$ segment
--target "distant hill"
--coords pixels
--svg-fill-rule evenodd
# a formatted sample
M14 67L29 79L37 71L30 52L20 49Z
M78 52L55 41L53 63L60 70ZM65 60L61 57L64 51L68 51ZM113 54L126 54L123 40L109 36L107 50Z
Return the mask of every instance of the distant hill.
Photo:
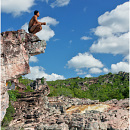
M64 80L51 81L47 81L47 85L48 84L50 89L50 93L49 95L50 97L55 96L59 96L63 95L69 97L86 98L90 98L88 99L94 100L99 99L97 100L104 101L114 99L121 99L128 98L129 96L129 73L123 72L119 72L118 74L114 74L110 73L103 75L98 76L100 77L96 77L86 78L88 77L82 78L78 77L66 79Z

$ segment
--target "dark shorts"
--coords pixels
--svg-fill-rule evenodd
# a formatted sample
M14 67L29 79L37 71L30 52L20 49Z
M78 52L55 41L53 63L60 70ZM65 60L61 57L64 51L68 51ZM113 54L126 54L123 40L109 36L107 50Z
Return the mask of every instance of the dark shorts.
M32 33L30 31L31 27L29 27L28 30L29 33Z

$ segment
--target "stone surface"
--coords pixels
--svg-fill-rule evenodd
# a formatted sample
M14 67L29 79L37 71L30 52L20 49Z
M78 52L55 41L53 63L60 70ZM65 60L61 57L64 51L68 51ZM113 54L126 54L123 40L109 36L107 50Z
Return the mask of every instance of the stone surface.
M14 106L16 113L14 115L14 119L11 121L10 126L11 127L13 126L14 129L22 128L20 127L26 128L37 125L38 124L40 123L38 122L42 122L42 119L44 115L45 112L46 114L46 109L48 109L48 102L49 104L47 97L48 93L49 95L49 89L47 85L45 88L44 88L40 91L36 90L38 91L32 92L19 92L20 96L21 94L20 98L18 98L16 102L12 102L13 107Z
M47 86L46 79L44 78L45 79L39 78L38 78L31 83L30 84L30 85L33 90L41 90ZM43 79L43 84L42 82Z
M72 98L62 97L64 96L58 97L49 97L44 93L45 89L49 94L49 90L47 88L42 90L29 93L25 93L21 94L24 95L15 102L13 103L16 110L13 121L11 121L10 126L8 129L10 128L17 129L22 128L30 130L83 130L105 130L109 129L122 130L128 130L129 128L128 120L129 118L129 112L128 107L129 99L116 100L112 100L104 102L100 102L97 100L84 99ZM70 113L66 113L67 109L68 109L75 106L73 105L79 106L79 110L84 105L94 106L95 104L95 106L98 104L105 104L111 106L109 107L103 111L98 110L98 108L91 110L87 110L83 113L80 113L80 110L74 111Z
M31 56L36 55L42 53L44 53L46 47L46 43L45 41L41 41L38 37L30 33L26 33L25 30L21 30L23 29L15 31L10 31L2 32L1 35L1 58L0 56L1 64L1 103L1 120L2 120L6 112L6 108L8 107L9 101L9 96L8 96L6 83L7 81L11 81L17 78L22 75L24 75L30 73L29 62L30 55Z

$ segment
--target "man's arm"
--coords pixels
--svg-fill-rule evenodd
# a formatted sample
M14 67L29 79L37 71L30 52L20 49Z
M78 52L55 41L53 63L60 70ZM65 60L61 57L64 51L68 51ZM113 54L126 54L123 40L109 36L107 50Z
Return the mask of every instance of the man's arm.
M37 16L34 15L34 19L36 23L37 24L46 25L46 22L40 22L37 20Z

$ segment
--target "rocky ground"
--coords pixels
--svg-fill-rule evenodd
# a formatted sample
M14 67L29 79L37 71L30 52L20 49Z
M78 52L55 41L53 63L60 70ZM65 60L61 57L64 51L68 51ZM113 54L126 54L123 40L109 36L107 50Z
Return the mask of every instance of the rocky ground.
M72 98L62 97L64 96L58 97L47 97L48 92L48 88L43 89L45 90L40 91L25 93L20 93L22 94L21 98L19 98L16 103L15 101L13 104L16 110L16 114L14 115L14 119L15 120L11 121L10 126L6 129L18 130L22 128L26 130L115 130L128 130L129 108L129 99L117 100L115 99L108 101L102 103L97 100L84 99Z

